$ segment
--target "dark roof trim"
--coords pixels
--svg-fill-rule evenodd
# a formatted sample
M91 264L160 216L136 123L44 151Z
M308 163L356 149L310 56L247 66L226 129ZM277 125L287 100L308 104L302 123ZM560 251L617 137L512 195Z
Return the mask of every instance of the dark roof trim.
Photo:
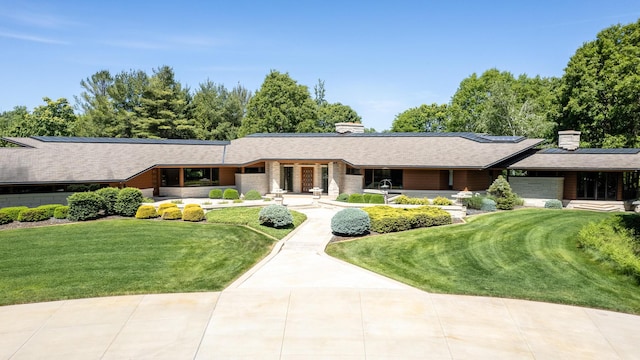
M541 154L568 154L566 155L575 154L593 154L608 155L612 154L616 155L623 154L634 155L640 153L640 149L634 148L616 148L612 149L592 148L580 148L572 151L558 148L548 148L550 149L545 149L539 152Z
M231 144L229 141L208 140L186 139L160 139L138 138L112 138L90 137L70 137L48 136L32 136L31 138L44 142L57 143L104 143L127 144L146 144L169 145L218 145L218 146Z
M304 137L329 137L333 138L340 137L424 137L460 137L469 140L481 143L519 143L527 138L520 136L495 136L483 134L479 134L468 132L418 132L398 133L390 132L388 133L346 133L342 134L334 133L258 133L245 136L250 138L283 137L295 138Z
M12 139L6 138L0 138L0 140L5 141L5 142L19 146L21 148L27 148L34 149L35 147L23 143ZM5 147L8 148L13 148L11 147Z
M508 161L506 160L517 158L522 154L529 151L535 147L546 141L546 140L543 139L535 143L530 146L519 151L511 154L499 160L485 166L484 168L487 169L495 166L499 164Z

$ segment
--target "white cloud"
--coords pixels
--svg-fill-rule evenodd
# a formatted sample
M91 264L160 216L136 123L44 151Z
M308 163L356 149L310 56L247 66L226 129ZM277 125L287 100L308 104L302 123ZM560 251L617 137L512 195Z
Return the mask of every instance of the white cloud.
M6 32L0 32L0 37L8 38L13 39L25 41L35 42L48 44L63 45L68 45L69 43L65 41L58 40L49 38L25 34Z

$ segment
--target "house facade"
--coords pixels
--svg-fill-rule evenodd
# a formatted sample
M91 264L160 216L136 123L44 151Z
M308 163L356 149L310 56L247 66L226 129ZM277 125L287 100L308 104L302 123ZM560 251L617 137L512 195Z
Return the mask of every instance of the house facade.
M527 176L509 178L515 190L528 197L570 199L585 194L597 198L603 190L606 198L624 199L632 193L623 185L636 180L640 165L640 150L612 154L590 153L584 149L535 150L544 140L512 136L493 136L470 133L364 133L362 124L341 123L337 125L336 132L328 134L255 134L229 141L130 139L51 137L5 138L17 147L0 148L0 207L7 206L8 198L28 194L62 193L92 186L138 187L148 196L206 197L211 189L235 187L241 194L253 189L263 194L271 194L282 190L291 193L309 194L312 188L320 188L327 197L334 198L341 193L354 193L378 188L382 180L391 181L391 192L438 191L485 191L496 177L508 169ZM591 161L607 168L578 163ZM589 179L601 184L594 187Z

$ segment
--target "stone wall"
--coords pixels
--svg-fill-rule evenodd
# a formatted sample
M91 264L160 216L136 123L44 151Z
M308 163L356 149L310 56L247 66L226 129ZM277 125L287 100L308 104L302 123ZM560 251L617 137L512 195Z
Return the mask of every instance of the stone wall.
M512 190L522 198L547 199L563 199L564 178L560 177L510 177L509 180Z
M269 193L269 184L268 175L265 173L257 173L243 174L239 173L235 175L235 179L236 187L240 194L244 194L250 190L257 190L262 195Z
M363 175L344 175L343 187L340 189L340 193L346 193L350 194L355 193L363 193Z

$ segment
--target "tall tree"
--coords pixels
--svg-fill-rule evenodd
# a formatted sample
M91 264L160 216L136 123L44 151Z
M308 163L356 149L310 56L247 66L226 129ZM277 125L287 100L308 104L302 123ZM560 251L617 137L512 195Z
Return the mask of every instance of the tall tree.
M7 111L0 113L0 137L7 136L11 136L11 132L13 128L18 126L25 121L29 113L25 106L14 106L13 110Z
M565 70L560 89L560 101L562 112L559 124L562 129L573 129L582 131L581 140L587 145L596 147L607 145L634 147L640 146L640 19L636 22L626 25L615 25L598 32L596 39L585 43L571 58Z
M434 103L430 105L424 104L418 107L409 109L397 115L392 124L391 132L438 132L445 131L449 116L449 107L445 104L438 104Z
M70 136L74 135L74 131L76 116L67 99L63 98L54 101L46 97L42 100L47 104L36 107L31 114L26 114L23 121L17 124L14 123L8 134L12 136L18 136L22 137L35 136Z
M361 117L350 106L339 103L326 103L326 102L318 108L318 112L317 127L320 132L335 132L335 123L344 122L361 123Z
M237 131L241 123L244 116L247 102L251 95L249 91L238 85L229 91L222 85L218 85L208 79L206 82L200 84L200 88L196 92L193 98L193 116L195 124L195 133L197 138L215 140L231 140L237 138Z
M142 96L149 86L149 76L143 71L139 70L137 71L131 70L118 73L114 78L114 83L108 90L112 103L115 118L114 125L106 130L106 136L129 138L133 137L134 125L137 117L136 110L142 106Z
M81 81L80 84L84 90L80 95L75 97L76 101L83 113L78 118L78 124L76 131L76 136L107 136L105 137L117 136L119 128L109 90L114 86L114 79L108 70L102 70L87 78Z
M149 78L149 85L142 94L139 105L134 109L137 116L134 123L133 132L134 137L155 138L192 138L194 134L193 120L187 117L187 108L189 101L188 89L183 89L180 83L175 80L173 69L166 65L154 70L154 74Z
M239 136L260 132L275 133L281 133L305 131L310 125L314 126L317 119L317 106L311 98L307 87L296 83L288 74L272 70L266 77L261 87L251 99L248 104L246 115L239 130Z

